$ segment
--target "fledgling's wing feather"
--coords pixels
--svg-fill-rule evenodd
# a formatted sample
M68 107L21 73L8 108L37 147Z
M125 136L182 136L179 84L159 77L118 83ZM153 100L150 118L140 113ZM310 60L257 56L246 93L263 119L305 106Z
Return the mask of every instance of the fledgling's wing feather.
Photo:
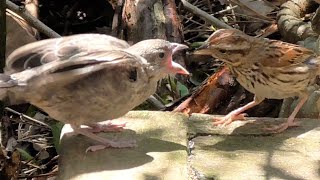
M71 83L85 77L89 76L94 73L103 69L112 69L117 71L120 73L122 70L116 64L124 64L128 66L137 66L143 68L147 65L146 60L142 58L121 50L112 50L108 51L95 52L88 54L82 54L81 57L79 53L76 58L72 58L66 61L56 61L50 62L40 66L17 73L11 75L11 78L17 82L17 85L24 86L22 85L28 84L28 86L32 86L37 87L55 85L63 86L66 84Z
M19 72L24 70L30 68L36 67L50 62L68 60L73 58L81 57L92 54L94 52L122 49L128 48L129 44L124 41L111 36L99 34L80 34L61 38L57 38L39 41L34 43L32 43L17 49L7 58L6 65L6 72L10 73Z

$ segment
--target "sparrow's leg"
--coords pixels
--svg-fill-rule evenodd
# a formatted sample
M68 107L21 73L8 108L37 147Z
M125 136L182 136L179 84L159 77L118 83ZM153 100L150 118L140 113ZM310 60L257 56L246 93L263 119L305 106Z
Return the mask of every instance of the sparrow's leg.
M91 123L86 125L90 127L90 129L89 130L94 133L105 132L118 132L123 131L125 126L126 126L126 122L124 123L115 123L111 122L114 120L108 120L103 122L97 123Z
M257 105L263 101L263 98L257 98L257 96L255 96L253 101L247 104L246 105L232 111L228 114L225 116L221 118L215 118L214 121L216 121L212 124L217 125L221 124L223 125L227 125L236 120L244 120L245 118L245 113L242 113L245 111Z
M110 148L129 148L134 147L136 146L136 142L135 140L129 141L113 141L106 138L101 137L91 132L86 128L81 128L80 126L71 124L71 126L76 133L81 134L90 138L103 144L99 145L91 146L85 151L96 151L101 149Z
M294 121L295 117L301 108L307 100L308 99L308 95L307 94L303 94L299 102L295 108L294 110L289 117L288 116L287 122L281 124L276 126L274 126L270 128L264 128L265 130L272 131L275 133L279 133L282 132L288 128L291 127L299 126L299 123Z

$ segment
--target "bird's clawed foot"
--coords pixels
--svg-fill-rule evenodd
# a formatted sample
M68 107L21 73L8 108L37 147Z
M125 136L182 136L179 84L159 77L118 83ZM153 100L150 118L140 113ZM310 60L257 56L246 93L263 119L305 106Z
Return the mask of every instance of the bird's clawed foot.
M89 130L93 133L106 132L119 132L123 131L126 126L126 122L122 123L115 123L111 122L114 120L110 120L102 122L93 124L88 124L88 126L92 128Z
M116 141L118 142L113 141L111 142L109 141L104 144L89 146L86 150L86 152L93 152L108 148L130 148L137 147L136 141L134 140L130 140L132 141Z
M82 128L78 125L76 125L70 124L75 133L81 134L97 142L99 142L99 145L97 145L91 146L86 149L86 152L91 151L96 151L107 148L132 148L137 146L135 140L129 140L125 141L121 140L113 140L103 137L97 135L92 132L92 129L84 128Z
M263 130L272 132L273 133L280 133L291 127L296 127L300 126L300 122L297 122L292 120L288 120L288 121L279 125L275 125L269 128L264 128Z
M245 120L245 118L246 114L244 113L239 114L232 112L231 112L225 116L221 118L214 118L214 122L213 125L218 125L222 124L222 126L228 125L229 124L233 122L233 121L240 120Z

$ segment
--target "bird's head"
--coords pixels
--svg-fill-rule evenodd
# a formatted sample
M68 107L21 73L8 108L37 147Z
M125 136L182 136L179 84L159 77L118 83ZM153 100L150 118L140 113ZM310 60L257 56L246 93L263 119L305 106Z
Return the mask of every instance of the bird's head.
M204 43L204 44L195 51L194 54L201 55L210 55L218 59L234 66L241 64L241 61L242 57L246 56L247 53L250 52L251 45L250 41L253 37L249 36L238 30L234 29L222 29L215 31Z
M169 74L184 74L188 75L189 73L186 69L179 64L175 62L172 60L172 56L177 52L181 50L189 48L188 47L188 46L181 44L176 43L172 43L168 41L160 39L148 39L150 40L145 40L137 43L132 46L128 49L128 51L134 54L139 55L146 59L149 64L150 64L154 71L159 73L163 76Z

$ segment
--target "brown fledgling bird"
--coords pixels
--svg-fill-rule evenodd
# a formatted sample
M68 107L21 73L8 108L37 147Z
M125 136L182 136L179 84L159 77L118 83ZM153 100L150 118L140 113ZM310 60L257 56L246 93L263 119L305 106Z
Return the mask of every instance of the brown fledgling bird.
M316 76L319 75L320 61L316 54L312 51L294 44L286 43L281 41L252 37L236 29L222 29L215 32L205 41L204 45L197 50L194 54L210 55L226 63L240 84L246 89L255 95L254 100L244 106L237 109L220 119L216 119L215 125L222 124L226 125L237 119L244 119L244 112L262 102L265 98L276 99L282 99L295 96L299 96L300 100L292 113L286 122L278 126L266 129L276 132L281 132L291 126L296 126L299 124L293 120L296 115L308 98L307 88L314 84Z
M122 116L143 102L156 91L158 81L169 74L188 74L187 70L180 65L172 61L172 55L180 50L188 48L188 46L159 39L145 40L130 46L126 42L110 36L98 34L82 34L65 37L45 40L32 43L17 49L7 58L6 74L0 74L0 98L7 98L12 105L22 102L29 102L45 111L54 119L70 124L74 131L100 142L103 146L119 148L135 146L133 142L117 142L100 137L93 133L118 127L111 124L107 125L99 125L98 122L114 119ZM81 128L80 125L87 125L93 129Z

